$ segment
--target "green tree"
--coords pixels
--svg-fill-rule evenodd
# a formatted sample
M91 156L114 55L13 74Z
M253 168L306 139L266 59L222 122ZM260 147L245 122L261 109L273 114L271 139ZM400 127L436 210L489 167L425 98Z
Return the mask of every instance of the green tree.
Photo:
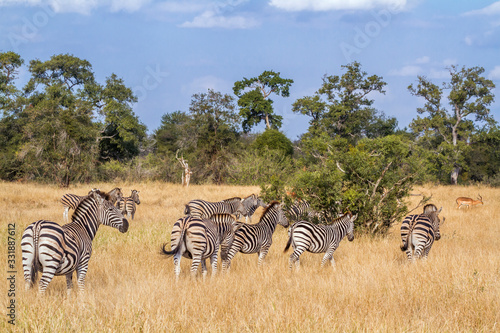
M363 138L354 146L349 144L346 138L336 138L327 142L324 150L318 149L316 157L316 163L304 168L297 168L295 174L287 180L288 191L295 193L302 199L306 200L318 211L324 216L322 223L328 223L339 214L348 210L360 215L355 224L359 230L372 234L385 234L394 223L401 220L408 211L408 207L404 204L404 199L417 181L421 180L426 171L425 164L422 157L423 150L404 136L391 135L373 139ZM283 182L262 185L262 192L266 199L276 199L286 195ZM291 202L289 197L286 201Z
M282 133L278 130L274 129L266 129L264 132L258 135L253 143L253 147L259 151L263 151L270 150L278 151L287 156L293 155L293 150L294 150L292 142Z
M282 117L275 114L272 105L273 101L268 97L273 94L284 97L289 97L289 89L294 80L281 78L279 72L269 71L265 71L257 77L251 78L243 78L243 80L235 82L233 89L234 93L238 98L238 105L240 108L240 114L243 119L242 127L244 132L248 132L264 119L267 129L279 129L282 124Z
M129 88L125 87L123 81L112 74L103 86L96 82L91 64L87 61L68 54L53 55L48 61L31 60L28 67L31 77L21 92L16 92L14 81L17 68L23 63L20 57L12 53L0 53L0 60L2 67L0 80L2 81L0 96L3 113L0 126L1 141L8 147L2 153L13 155L18 164L10 170L7 177L11 177L14 171L26 178L34 178L54 181L66 186L73 180L87 180L93 177L94 169L100 157L109 158L129 158L138 154L138 144L145 136L146 127L139 123L132 111L131 105L136 100Z
M104 118L104 122L101 126L100 151L100 156L101 160L107 160L111 159L120 160L129 160L134 157L139 155L141 144L146 137L146 126L142 124L132 110L132 103L136 103L137 99L130 88L126 87L123 80L113 74L106 79L106 86L101 90L100 113Z
M0 178L11 180L15 178L19 172L20 164L16 156L16 152L22 143L22 127L25 122L21 117L21 112L23 108L21 92L16 88L15 81L18 77L19 69L25 61L19 55L13 52L0 53L0 109L2 112L0 116Z
M426 99L423 107L417 109L418 114L427 114L425 118L417 117L410 125L411 130L421 137L420 141L429 149L433 149L440 155L443 166L450 176L451 184L457 184L460 171L467 168L464 158L469 148L470 137L478 130L478 122L485 122L492 126L496 121L490 116L488 106L495 100L492 91L495 86L492 81L483 77L484 69L480 67L464 68L459 69L456 65L449 68L450 82L445 82L441 88L424 77L419 76L417 86L411 85L408 88L411 94ZM443 95L445 90L450 90L447 99L452 111L447 110L442 104ZM466 118L475 116L475 121Z
M201 93L193 95L189 111L192 121L190 122L191 132L196 140L195 145L196 165L190 164L197 173L198 179L204 181L212 181L218 184L223 183L227 175L227 165L229 164L230 158L238 141L238 126L241 119L236 112L232 97L226 94L222 94L209 89L207 93Z
M371 93L376 92L384 94L385 82L377 75L368 76L366 72L362 71L360 63L355 62L340 67L347 71L342 76L332 75L323 77L323 83L319 90L312 96L303 97L294 102L292 110L311 117L309 135L316 136L326 132L332 137L338 136L344 138L348 138L354 142L363 137L374 137L393 134L397 124L395 118L386 118L382 113L380 117L372 106L374 101L367 96Z

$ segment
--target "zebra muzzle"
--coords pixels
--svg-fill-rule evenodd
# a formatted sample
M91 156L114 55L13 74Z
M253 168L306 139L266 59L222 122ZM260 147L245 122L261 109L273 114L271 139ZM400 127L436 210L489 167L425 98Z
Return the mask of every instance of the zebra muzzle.
M129 227L129 225L128 220L124 218L123 220L123 224L122 225L119 229L120 232L123 233L127 232Z

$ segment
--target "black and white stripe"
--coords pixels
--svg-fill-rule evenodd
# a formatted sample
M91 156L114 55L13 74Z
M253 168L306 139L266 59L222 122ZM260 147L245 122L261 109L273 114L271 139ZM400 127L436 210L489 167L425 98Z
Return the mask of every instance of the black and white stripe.
M237 214L237 219L239 220L241 216L245 217L245 222L247 223L251 222L252 217L258 207L266 207L267 205L261 198L254 194L251 195L243 199L242 203L243 207L243 214Z
M191 276L195 277L200 263L201 263L203 277L206 276L207 270L205 261L209 257L212 268L212 276L216 275L217 267L217 261L219 246L222 246L222 258L227 257L227 250L232 242L234 235L234 228L237 228L236 223L232 215L213 215L211 219L201 219L197 217L187 216L181 218L174 223L171 236L171 251L166 251L166 244L163 244L162 253L168 256L174 256L174 271L177 278L180 276L180 265L181 257L192 259L191 272Z
M300 221L293 224L289 230L289 239L284 250L285 253L292 244L294 250L289 259L290 270L295 262L298 268L300 264L299 258L302 253L306 251L314 253L325 253L321 263L322 268L328 260L334 266L335 262L333 258L333 254L338 247L341 240L347 235L349 241L353 241L354 237L353 231L354 225L357 215L353 216L351 211L336 219L330 225L315 224L305 221Z
M438 210L436 206L432 204L429 204L424 207L424 212L421 214L408 215L403 221L401 227L401 237L403 245L401 246L401 250L406 252L407 257L410 262L416 259L422 258L426 259L435 240L437 241L441 238L440 231L440 220L438 214L442 211L442 207Z
M286 209L286 213L289 219L293 221L298 221L304 218L311 219L315 218L321 219L320 214L313 210L311 206L308 201L302 200L298 200Z
M72 222L61 226L54 222L42 220L30 224L24 231L21 244L24 275L27 289L31 288L36 280L38 271L42 272L39 287L40 294L44 294L48 285L55 275L66 275L68 293L72 287L72 275L75 270L80 291L84 290L84 283L92 250L92 242L101 224L113 227L123 233L128 230L128 222L117 208L108 200L109 196L99 191L92 192L80 202L72 216Z
M133 221L136 210L136 205L140 204L139 193L140 192L136 190L132 190L131 192L131 196L129 197L123 197L118 201L117 205L120 209L124 215L125 215L129 218L131 217Z
M260 220L257 224L246 224L240 223L238 230L236 230L234 239L228 254L227 260L223 260L223 269L229 269L231 261L236 254L236 253L241 252L246 254L259 253L258 264L261 265L264 259L267 254L272 243L272 236L278 223L284 227L288 227L288 221L279 202L273 201L265 209Z
M64 208L63 219L66 223L68 220L68 214L70 208L74 210L84 198L88 196L81 196L74 194L69 193L62 196L61 201ZM115 188L108 192L109 198L113 205L118 200L122 198L122 193L120 188ZM98 189L93 188L88 194L92 192L98 191Z
M213 215L218 214L242 214L244 209L242 203L242 199L238 197L228 199L218 202L210 202L199 199L190 201L185 207L185 214L190 216L208 219Z

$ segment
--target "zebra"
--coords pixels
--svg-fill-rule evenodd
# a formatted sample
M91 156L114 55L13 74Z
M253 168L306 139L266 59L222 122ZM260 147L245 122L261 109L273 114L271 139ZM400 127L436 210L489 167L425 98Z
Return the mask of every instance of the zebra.
M191 267L191 276L195 278L200 262L202 267L202 276L206 277L207 271L205 260L209 257L212 268L212 277L217 273L217 259L219 246L223 247L221 253L222 258L226 258L228 249L234 238L234 230L238 228L234 219L230 214L223 214L221 215L213 215L211 219L202 219L198 217L186 216L177 220L174 224L171 236L171 251L166 251L166 243L162 248L162 254L169 256L174 256L174 272L177 279L180 274L180 265L181 257L185 257L193 260Z
M122 197L117 203L118 209L119 207L122 212L122 214L127 215L128 218L132 218L133 221L136 210L136 205L140 204L139 195L139 191L135 190L131 190L131 196L129 197Z
M218 214L244 214L244 209L241 197L233 197L235 198L226 199L219 202L210 202L198 199L190 201L185 207L184 213L191 216L196 217L208 219L213 215Z
M440 229L440 219L438 215L442 211L442 207L438 210L436 206L432 204L429 204L424 207L422 214L415 214L407 216L403 221L401 227L401 235L402 241L401 250L406 252L407 257L409 261L421 258L426 259L435 240L437 241L441 238ZM445 220L443 217L443 224Z
M251 195L243 199L242 202L244 210L243 211L243 215L238 213L236 217L239 220L241 216L245 217L245 223L247 223L251 222L252 217L255 212L259 206L262 207L266 207L267 205L261 198L254 194Z
M31 289L37 278L38 271L43 272L39 284L39 293L43 295L55 275L66 275L68 295L73 287L72 278L73 272L76 271L78 286L80 291L84 291L84 284L92 249L92 242L101 224L113 227L124 233L128 230L128 222L117 208L109 200L109 195L99 191L92 192L84 198L76 208L71 222L62 226L54 222L43 220L31 223L23 232L21 244L24 276L26 289Z
M293 224L289 230L289 238L284 251L285 253L292 244L294 250L289 259L289 267L291 271L294 262L298 269L300 264L299 257L305 251L316 253L325 253L321 263L321 268L329 260L333 268L335 265L335 261L333 257L334 252L338 247L340 242L346 235L349 241L354 241L354 222L357 218L357 214L353 216L350 211L337 218L330 225L319 224L315 224L305 221L299 221Z
M68 214L70 208L74 210L78 205L86 196L80 196L75 194L67 193L61 197L61 202L64 208L63 217L63 221L68 222ZM120 188L117 187L108 192L111 201L114 205L116 201L121 199L123 195ZM98 189L93 188L88 194L92 192L98 191Z
M311 206L308 201L302 200L298 200L289 207L286 211L287 214L290 219L294 221L299 221L301 218L306 217L309 219L313 219L315 216L318 220L321 219L321 215L313 210Z
M236 230L234 239L228 253L227 259L222 261L222 266L223 270L230 268L231 261L236 254L236 253L241 252L247 254L258 253L258 265L261 266L265 257L267 254L272 243L272 236L276 228L277 224L279 224L286 228L288 227L288 220L283 211L281 204L277 201L272 201L266 208L257 224L246 224L240 223L239 228Z

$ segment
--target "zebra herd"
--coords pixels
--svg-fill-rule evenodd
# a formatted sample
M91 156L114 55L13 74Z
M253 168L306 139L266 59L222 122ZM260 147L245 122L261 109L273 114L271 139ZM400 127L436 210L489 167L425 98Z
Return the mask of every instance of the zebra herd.
M346 235L349 241L354 241L354 223L358 216L348 211L337 218L327 225L313 223L298 219L305 214L309 217L318 216L306 201L299 201L287 208L277 200L267 204L257 195L253 194L245 198L236 197L216 202L212 202L196 199L185 205L184 215L174 223L171 234L170 251L164 243L160 253L174 258L174 272L177 279L180 274L180 261L182 257L192 259L191 275L196 276L200 263L203 277L207 274L206 259L210 259L212 270L212 277L217 271L218 255L220 247L223 272L229 270L233 259L237 253L258 253L258 266L262 264L272 244L272 236L278 224L288 229L288 240L284 252L292 246L294 250L289 259L289 268L292 269L294 264L299 267L299 257L306 251L313 253L325 253L320 266L329 261L334 267L333 253ZM67 221L69 207L75 210L71 218L71 222L61 226L54 222L42 220L30 224L24 231L21 244L24 275L27 290L34 285L38 272L42 273L39 285L39 293L44 294L49 283L55 275L66 275L68 294L72 288L72 275L76 271L79 290L83 290L85 279L92 250L92 242L101 224L113 227L124 233L129 229L129 223L125 216L133 218L136 210L136 204L140 204L139 191L133 190L130 197L123 197L120 187L106 193L96 189L91 190L86 196L67 194L62 197L61 201L65 209L63 216ZM422 214L409 215L403 220L401 228L402 245L401 250L406 252L409 261L427 257L434 241L440 239L440 212L434 204L427 204ZM239 222L240 218L245 217L245 221L251 221L252 216L258 207L265 207L258 223L254 224Z

